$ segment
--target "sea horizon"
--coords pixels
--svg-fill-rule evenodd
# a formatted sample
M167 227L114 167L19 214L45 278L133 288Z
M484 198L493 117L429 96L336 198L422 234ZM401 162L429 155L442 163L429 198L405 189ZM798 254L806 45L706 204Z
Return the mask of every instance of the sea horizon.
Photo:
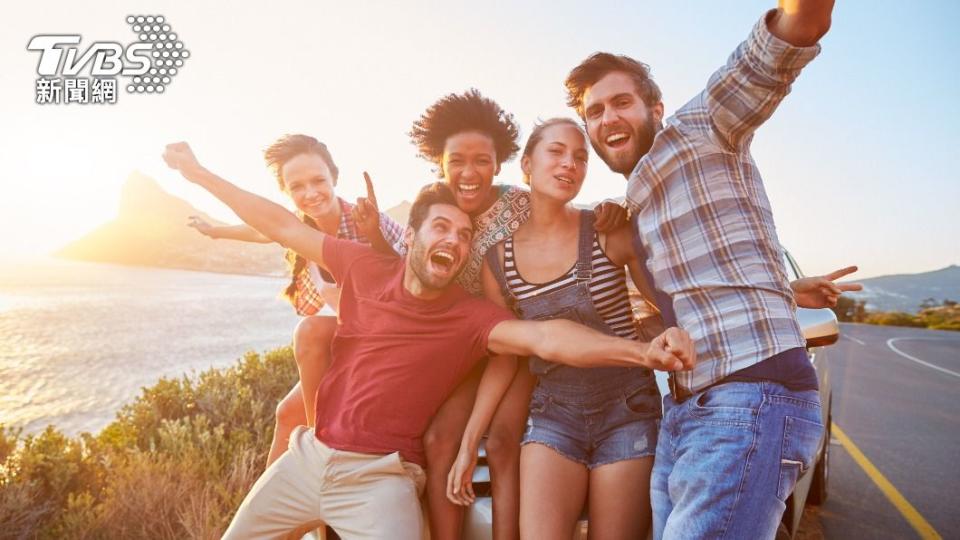
M234 364L247 350L260 352L288 344L298 318L279 294L287 280L283 277L158 268L75 261L49 255L27 256L0 259L0 425L23 428L25 434L37 433L50 424L70 435L99 431L113 419L118 409L163 377L177 377Z

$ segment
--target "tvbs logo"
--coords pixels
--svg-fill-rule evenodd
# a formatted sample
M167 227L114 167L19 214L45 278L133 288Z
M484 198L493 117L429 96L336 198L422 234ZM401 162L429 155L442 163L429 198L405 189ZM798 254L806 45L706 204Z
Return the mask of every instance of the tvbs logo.
M28 50L41 53L37 70L40 77L36 82L36 102L40 104L101 103L115 103L117 98L118 77L124 77L127 93L163 93L190 54L162 16L130 15L126 20L138 37L137 41L125 46L113 41L97 41L81 49L82 36L77 34L48 34L34 36L27 45Z
M142 75L148 72L150 65L149 52L154 48L148 43L133 43L125 50L119 43L109 42L94 42L78 60L77 58L79 49L75 47L66 48L64 56L62 46L80 44L81 35L39 35L32 38L27 48L34 51L41 51L41 57L38 67L38 73L42 76L53 76L57 75L76 76L82 69L93 61L89 71L92 76L114 76L120 74L127 76ZM124 58L128 64L124 65Z

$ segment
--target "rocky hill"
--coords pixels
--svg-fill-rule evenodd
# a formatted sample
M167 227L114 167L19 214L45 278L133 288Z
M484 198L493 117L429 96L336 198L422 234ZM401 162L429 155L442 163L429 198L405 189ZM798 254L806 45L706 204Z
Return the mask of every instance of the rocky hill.
M185 201L162 190L155 180L139 173L132 173L123 185L118 216L112 221L108 222L61 249L56 255L71 259L132 265L230 273L267 275L282 275L285 271L282 248L275 244L258 244L226 240L213 240L186 226L189 216L197 215L214 225L224 224L199 211Z
M960 266L952 265L942 269L923 273L891 275L859 280L864 286L863 292L850 294L851 297L867 302L866 309L873 311L898 311L916 313L924 300L931 298L940 304L944 299L960 301Z
M129 176L122 188L119 212L116 218L61 249L56 255L66 258L85 261L227 273L263 275L282 275L287 272L283 258L284 249L275 244L261 244L227 240L213 240L186 226L189 216L196 215L215 226L225 224L196 209L187 202L164 191L155 180L137 172ZM402 224L406 224L411 204L405 201L384 212Z

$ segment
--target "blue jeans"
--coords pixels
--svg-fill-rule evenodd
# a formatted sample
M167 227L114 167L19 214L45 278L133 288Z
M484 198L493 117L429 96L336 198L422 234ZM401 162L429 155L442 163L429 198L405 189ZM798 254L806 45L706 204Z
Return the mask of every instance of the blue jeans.
M776 382L727 382L707 389L678 404L668 394L664 401L664 411L651 481L654 539L749 538L774 538L788 498L801 474L813 466L823 431L819 394L816 390L792 391Z

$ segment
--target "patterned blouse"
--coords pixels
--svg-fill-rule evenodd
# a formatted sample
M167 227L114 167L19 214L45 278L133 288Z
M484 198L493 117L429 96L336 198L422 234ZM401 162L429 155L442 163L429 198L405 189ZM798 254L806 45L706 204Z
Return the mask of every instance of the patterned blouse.
M484 255L489 248L509 237L529 218L531 206L529 191L518 186L501 184L493 186L500 193L498 198L490 208L474 218L475 235L468 260L457 282L474 296L481 296L483 292L481 274Z

